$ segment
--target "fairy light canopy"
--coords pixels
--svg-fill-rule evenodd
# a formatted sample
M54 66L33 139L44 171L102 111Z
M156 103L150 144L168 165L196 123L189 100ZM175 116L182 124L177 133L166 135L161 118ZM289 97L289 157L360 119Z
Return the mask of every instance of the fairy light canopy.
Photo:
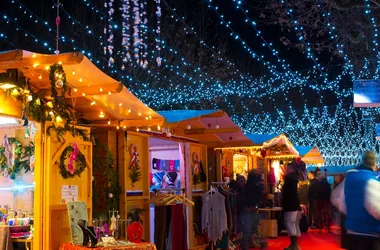
M61 64L66 74L66 78L70 89L66 97L66 101L73 105L78 117L92 121L94 125L102 125L122 127L140 127L158 125L163 123L163 117L143 103L122 84L104 73L98 68L85 56L81 53L77 52L73 52L60 54L40 54L23 50L14 50L8 51L0 52L0 74L12 69L16 69L24 75L29 81L31 88L48 97L52 91L50 90L51 84L49 78L49 67L54 64Z
M230 118L227 113L221 110L175 110L171 111L159 111L158 113L164 117L166 122L163 126L171 129L174 133L173 134L193 139L198 141L212 148L217 147L224 147L238 145L242 145L249 146L253 145L253 142L247 138L241 130Z

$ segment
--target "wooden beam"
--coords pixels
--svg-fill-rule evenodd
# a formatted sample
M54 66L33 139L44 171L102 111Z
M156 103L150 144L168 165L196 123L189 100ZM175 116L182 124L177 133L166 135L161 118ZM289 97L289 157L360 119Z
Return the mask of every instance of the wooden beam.
M234 141L230 142L223 142L225 143L217 142L200 142L206 145L210 148L217 148L240 147L249 147L253 146L253 145L252 141Z
M237 127L235 128L229 128L211 129L206 129L204 128L184 130L184 133L187 135L195 135L208 134L212 134L229 133L233 133L241 131L241 129Z
M225 115L226 113L223 111L219 110L217 111L214 113L213 113L206 115L201 116L201 118L208 118L221 117Z

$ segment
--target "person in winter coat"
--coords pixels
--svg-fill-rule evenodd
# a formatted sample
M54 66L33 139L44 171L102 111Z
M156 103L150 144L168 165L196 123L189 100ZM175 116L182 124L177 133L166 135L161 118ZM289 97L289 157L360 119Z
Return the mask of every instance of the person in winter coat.
M374 172L376 165L376 156L373 152L367 151L364 155L362 164L358 168L348 171L345 181L344 193L347 210L345 227L351 239L349 250L365 249L378 250L380 249L380 244L379 240L380 232L380 182L375 172Z
M316 215L316 211L314 205L314 200L313 193L312 191L316 183L318 183L317 179L315 177L315 173L312 171L311 170L308 174L309 183L308 192L308 200L309 198L308 207L308 218L309 226L312 227L312 228L317 226Z
M298 192L298 181L302 181L306 179L306 164L299 159L301 158L297 158L287 165L284 184L282 192L283 198L284 223L289 235L291 242L290 246L284 250L300 250L298 243L300 236L301 238L300 221L302 216L302 212L299 199Z
M330 232L330 228L332 209L330 201L331 191L331 187L326 178L325 173L324 171L319 171L317 177L318 181L312 191L313 192L314 202L314 206L316 210L317 223L318 223L319 228L319 232L322 233L322 231L324 224L327 228L329 234Z

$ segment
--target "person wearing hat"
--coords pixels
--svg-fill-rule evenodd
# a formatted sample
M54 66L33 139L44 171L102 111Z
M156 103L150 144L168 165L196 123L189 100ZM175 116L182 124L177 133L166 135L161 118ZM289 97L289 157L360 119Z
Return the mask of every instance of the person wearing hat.
M353 250L365 249L372 250L379 250L380 248L380 181L377 177L376 171L376 154L370 151L365 151L362 164L358 167L347 172L344 187L344 201L346 209L346 215L345 228L350 236L350 243L348 249Z

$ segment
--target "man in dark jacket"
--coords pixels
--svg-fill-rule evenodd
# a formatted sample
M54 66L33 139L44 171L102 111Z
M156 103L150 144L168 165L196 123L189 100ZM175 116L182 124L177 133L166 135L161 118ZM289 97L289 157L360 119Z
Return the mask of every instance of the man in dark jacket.
M312 190L314 187L318 182L316 178L315 177L315 173L312 171L311 170L308 174L309 183L308 192L308 197L309 201L308 206L308 218L309 226L311 227L315 227L317 226L316 219L316 211L314 205L314 199Z
M325 172L320 171L322 172L318 172L317 179L318 179L318 183L316 183L312 190L312 195L314 198L314 204L316 211L316 215L319 228L319 231L321 234L324 224L327 228L329 234L330 232L330 224L331 220L332 208L330 201L331 191L331 187L326 178L325 173Z

